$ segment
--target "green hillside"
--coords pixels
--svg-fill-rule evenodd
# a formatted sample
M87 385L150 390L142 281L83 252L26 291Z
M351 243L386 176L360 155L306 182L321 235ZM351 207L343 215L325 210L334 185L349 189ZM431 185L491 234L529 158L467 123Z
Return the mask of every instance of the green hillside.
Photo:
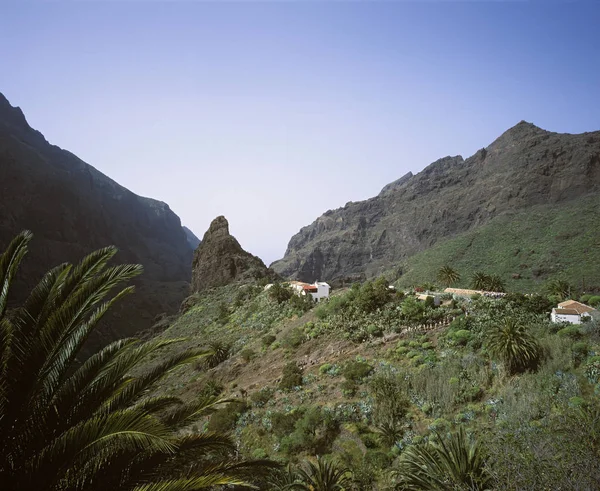
M429 282L435 282L438 271L443 265L449 265L460 273L462 278L457 286L468 287L471 275L476 271L500 275L506 283L508 291L532 292L541 290L546 281L554 279L565 279L581 290L600 290L600 195L592 195L568 203L533 207L529 211L498 216L489 223L475 230L436 244L432 247L411 257L399 268L390 272L389 276L396 277L401 273L398 280L399 286L409 286Z

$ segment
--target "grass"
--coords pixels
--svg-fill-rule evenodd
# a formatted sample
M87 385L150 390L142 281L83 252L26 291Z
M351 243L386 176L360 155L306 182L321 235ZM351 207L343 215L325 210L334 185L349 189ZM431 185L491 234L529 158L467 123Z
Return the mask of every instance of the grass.
M588 196L575 201L559 205L533 207L527 212L498 216L489 223L472 231L439 243L429 249L407 259L403 267L404 273L397 282L400 287L417 285L427 282L435 283L440 268L449 265L460 273L461 277L457 287L470 287L470 276L477 271L500 275L506 283L508 291L534 292L540 291L548 280L563 279L583 290L600 289L600 196ZM519 275L518 280L512 275Z

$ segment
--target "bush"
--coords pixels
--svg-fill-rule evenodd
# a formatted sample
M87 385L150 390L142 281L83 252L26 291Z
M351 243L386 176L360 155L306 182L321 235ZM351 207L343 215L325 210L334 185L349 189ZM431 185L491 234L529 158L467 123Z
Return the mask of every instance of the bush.
M248 409L245 403L230 403L225 408L215 411L211 416L208 425L208 430L217 433L226 433L232 430L235 426L240 415Z
M280 304L290 299L294 294L292 290L287 284L283 285L280 283L276 283L268 290L269 294L269 297L275 301Z
M600 307L600 296L591 296L588 301L588 305L592 306L593 307Z
M341 384L342 394L346 397L352 397L356 394L358 387L355 381L351 380L346 380Z
M572 346L573 359L575 366L579 366L583 360L587 357L589 351L589 347L587 343L583 342L575 342Z
M297 327L291 330L282 340L282 345L286 348L297 348L306 340L306 336L303 330Z
M559 330L557 334L562 337L569 337L573 339L577 339L581 338L582 335L579 328L575 325L570 325Z
M302 386L302 371L295 362L290 362L284 366L282 374L282 378L279 387L282 389L291 389L298 386Z
M472 334L470 331L466 330L457 330L459 331L451 332L450 336L454 343L460 346L465 346L472 338Z
M303 414L301 418L295 415L295 421L294 430L286 436L281 439L281 451L289 455L304 451L313 454L325 454L331 452L331 445L339 432L339 425L335 419L331 412L322 410L320 406L314 406L302 411Z
M260 390L251 394L250 399L253 404L258 407L262 407L268 403L271 399L273 395L273 389L269 388L264 388Z
M250 361L254 358L256 354L254 350L250 348L244 348L240 353L240 355L245 362L249 362Z
M373 371L373 367L367 363L363 361L349 361L344 367L342 374L347 380L355 381L359 381L366 377Z
M264 347L267 347L271 345L276 340L276 336L272 334L268 334L262 337L262 343Z

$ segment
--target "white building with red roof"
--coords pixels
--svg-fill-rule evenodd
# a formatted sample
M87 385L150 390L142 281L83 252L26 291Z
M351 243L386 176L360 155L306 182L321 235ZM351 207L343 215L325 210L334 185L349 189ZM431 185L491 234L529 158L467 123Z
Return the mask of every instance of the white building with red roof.
M568 300L558 304L557 308L553 308L551 314L551 320L556 323L561 322L567 322L573 324L581 324L586 318L590 318L593 312L596 312L596 309L582 303L572 300Z

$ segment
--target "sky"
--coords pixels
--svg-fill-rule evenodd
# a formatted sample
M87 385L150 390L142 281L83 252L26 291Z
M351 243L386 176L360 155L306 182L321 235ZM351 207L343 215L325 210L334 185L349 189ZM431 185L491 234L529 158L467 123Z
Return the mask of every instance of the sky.
M148 0L43 2L1 0L0 5L0 90L50 142L66 149L137 194L165 201L200 239L215 216L225 215L242 246L268 263L283 256L290 237L326 211L377 195L383 186L410 171L416 173L440 157L459 154L468 157L523 119L551 131L574 133L600 130L600 2L572 2L326 1L218 2Z

